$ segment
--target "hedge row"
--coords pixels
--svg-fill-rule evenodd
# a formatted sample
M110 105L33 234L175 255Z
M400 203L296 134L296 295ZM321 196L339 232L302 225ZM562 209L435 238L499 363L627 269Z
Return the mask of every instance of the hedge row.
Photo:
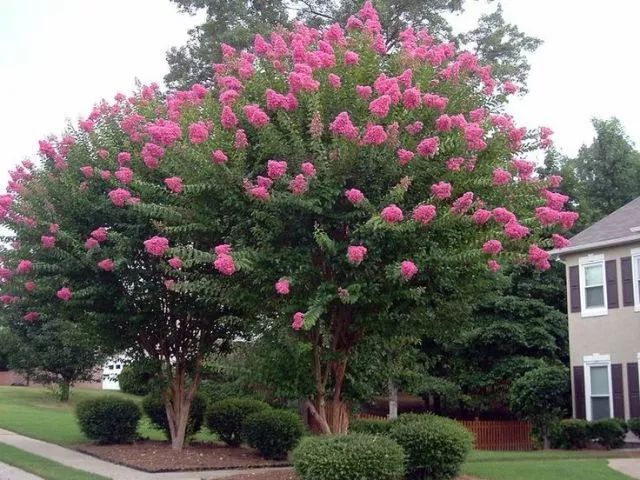
M552 427L550 434L550 439L552 448L564 449L579 449L586 448L592 441L608 449L623 447L626 432L630 430L636 434L640 434L640 419L632 419L626 422L622 419L604 419L592 422L578 419L568 419L560 421Z

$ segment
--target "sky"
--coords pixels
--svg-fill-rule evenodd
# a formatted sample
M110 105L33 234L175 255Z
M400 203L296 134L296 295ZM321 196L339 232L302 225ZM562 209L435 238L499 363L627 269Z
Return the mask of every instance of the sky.
M184 44L188 37L187 30L203 19L179 13L174 4L167 0L0 0L0 90L2 97L0 116L0 186L5 184L7 170L24 158L34 156L39 139L62 132L67 121L88 115L93 104L103 98L111 99L115 93L133 91L136 80L161 83L168 70L164 53L172 46ZM640 16L640 2L632 0L533 0L503 0L504 16L529 34L541 38L545 43L530 58L532 69L528 84L530 93L511 102L509 108L519 124L533 127L544 125L554 129L556 144L563 153L573 156L583 143L590 143L593 137L590 118L618 116L635 145L640 145L640 101L637 20ZM468 1L467 11L453 21L458 29L472 28L481 11L489 8L484 1Z

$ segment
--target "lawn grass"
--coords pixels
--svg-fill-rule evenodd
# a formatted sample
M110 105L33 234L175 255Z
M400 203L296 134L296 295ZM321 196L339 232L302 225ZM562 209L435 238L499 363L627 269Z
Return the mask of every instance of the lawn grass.
M463 469L463 473L486 480L630 480L631 478L608 467L607 460L599 458L583 459L559 459L544 461L542 457L535 460L490 461L468 462Z
M6 444L0 443L0 462L8 464L39 476L46 480L108 480L108 478L74 469L36 455L27 452Z
M16 387L0 386L0 427L23 435L65 446L90 442L80 430L75 418L74 411L76 404L83 399L92 398L107 395L112 395L133 400L137 403L141 403L141 397L110 391L79 389L73 389L69 403L59 402L52 392L45 388L35 387ZM164 440L164 433L150 425L144 416L139 428L139 432L141 436L156 440ZM203 431L196 436L196 440L205 441L215 440L214 436L207 432Z

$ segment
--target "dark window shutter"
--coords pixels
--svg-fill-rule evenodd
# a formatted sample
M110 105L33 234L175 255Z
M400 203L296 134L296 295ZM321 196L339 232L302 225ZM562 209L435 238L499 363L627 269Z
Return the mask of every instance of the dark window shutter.
M578 419L586 419L585 402L585 391L584 370L584 366L573 366L574 393L574 400L575 404L574 417Z
M638 369L638 362L627 363L628 383L628 389L630 416L632 418L636 418L640 417L640 385Z
M605 268L607 291L607 304L608 308L619 308L618 292L617 269L616 260L610 260L605 262Z
M571 312L580 312L581 310L580 290L579 273L579 266L570 266L569 269L569 285L570 307Z
M611 367L612 387L613 401L613 416L617 418L624 418L624 402L623 379L623 371L622 364L612 364Z
M623 302L623 306L634 306L634 290L631 257L622 257L621 260L621 269Z

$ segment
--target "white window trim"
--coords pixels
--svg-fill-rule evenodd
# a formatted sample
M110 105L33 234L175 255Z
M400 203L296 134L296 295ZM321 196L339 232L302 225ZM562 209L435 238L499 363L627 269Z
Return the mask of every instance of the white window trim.
M638 263L640 258L640 248L631 249L632 275L633 286L634 302L634 311L639 313L640 309L640 289L639 285L640 277L640 272L638 267Z
M606 366L608 368L609 396L610 418L613 418L613 398L612 387L611 364L610 354L605 354L603 355L596 353L592 355L583 357L585 377L585 403L586 419L589 421L593 421L591 399L591 382L590 367ZM639 356L640 361L640 353Z
M586 257L581 257L579 260L579 278L580 288L581 310L581 317L591 317L604 316L608 314L607 290L605 258L603 254L593 254ZM584 267L599 263L602 263L603 283L604 307L590 308L586 307L585 269Z

